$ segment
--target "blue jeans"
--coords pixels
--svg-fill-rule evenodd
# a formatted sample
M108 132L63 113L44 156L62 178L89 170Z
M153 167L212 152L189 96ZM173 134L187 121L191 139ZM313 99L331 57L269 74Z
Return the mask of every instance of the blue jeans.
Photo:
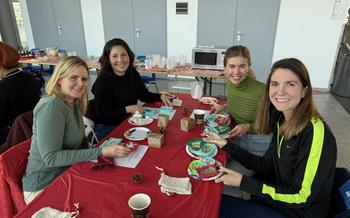
M272 134L268 135L267 135L245 134L241 136L237 136L231 139L231 142L237 145L251 153L259 156L263 156L268 148L272 138ZM232 156L233 160L229 163L228 163L227 167L238 172L243 174L247 176L251 176L254 172L250 170L247 169L234 159L234 156Z
M242 218L254 218L258 217L261 218L281 218L286 217L282 214L276 209L269 205L268 205L261 200L257 201L253 200L246 200L240 199L227 195L222 195L221 205L220 209L220 213L219 217L222 218L235 218L233 217Z
M253 154L260 156L263 156L268 148L272 138L272 134L268 135L263 135L249 134L249 133L241 136L237 136L231 139L233 143L238 145L242 148L248 151Z
M95 132L98 139L99 140L101 140L106 136L117 127L114 125L98 124L96 124L95 128Z

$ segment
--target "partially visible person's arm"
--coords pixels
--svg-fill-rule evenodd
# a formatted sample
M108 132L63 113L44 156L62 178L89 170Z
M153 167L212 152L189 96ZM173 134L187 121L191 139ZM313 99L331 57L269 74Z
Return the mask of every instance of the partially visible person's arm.
M273 174L273 155L275 151L273 142L270 145L263 157L255 155L249 152L235 144L231 141L228 141L217 134L212 132L207 133L208 138L206 140L211 143L215 144L223 150L229 153L232 157L234 159L247 168L261 174L266 175Z
M2 93L0 97L0 129L4 127L9 125L8 120L8 115L9 117L8 110L9 110L8 108L9 104L7 100L8 95L7 97L6 93Z
M314 204L322 198L325 198L329 197L332 187L335 170L337 152L335 138L328 130L324 129L322 122L318 122L318 123L304 132L297 146L299 146L299 155L295 164L296 168L293 175L284 175L290 178L286 178L286 180L291 179L292 183L289 185L282 185L268 184L250 177L243 176L240 186L240 189L259 196L273 200L275 204L279 204L289 208L303 208L310 204ZM283 172L279 174L283 176Z

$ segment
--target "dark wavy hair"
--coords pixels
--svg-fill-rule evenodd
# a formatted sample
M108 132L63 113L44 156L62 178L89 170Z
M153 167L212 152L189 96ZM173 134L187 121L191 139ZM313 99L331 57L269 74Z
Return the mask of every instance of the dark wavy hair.
M124 47L128 54L130 61L129 65L127 70L134 68L133 64L135 56L133 52L130 48L128 44L123 40L119 38L114 38L106 43L104 47L103 52L99 60L99 62L101 66L101 73L109 73L107 74L113 73L113 70L111 66L109 56L111 51L114 46L120 46Z

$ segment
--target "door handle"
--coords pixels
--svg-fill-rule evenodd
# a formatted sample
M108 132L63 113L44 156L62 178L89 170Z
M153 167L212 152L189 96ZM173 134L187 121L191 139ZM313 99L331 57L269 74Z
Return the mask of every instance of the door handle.
M140 29L138 28L136 28L136 38L139 38L140 34Z
M57 25L57 31L60 36L62 32L62 30L61 25Z
M238 29L236 37L236 41L239 42L241 39L242 32L239 30Z

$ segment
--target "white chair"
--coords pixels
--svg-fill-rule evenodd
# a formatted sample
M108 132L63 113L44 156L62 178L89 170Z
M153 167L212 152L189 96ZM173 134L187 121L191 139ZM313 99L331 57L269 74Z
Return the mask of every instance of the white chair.
M91 148L95 147L95 144L99 142L99 141L94 130L94 121L84 116L83 115L83 120L85 128L85 136L86 136L89 148Z
M175 92L185 92L183 93L191 92L191 82L195 81L193 77L181 76L176 75L172 78L174 79L174 84L172 86L172 91Z

